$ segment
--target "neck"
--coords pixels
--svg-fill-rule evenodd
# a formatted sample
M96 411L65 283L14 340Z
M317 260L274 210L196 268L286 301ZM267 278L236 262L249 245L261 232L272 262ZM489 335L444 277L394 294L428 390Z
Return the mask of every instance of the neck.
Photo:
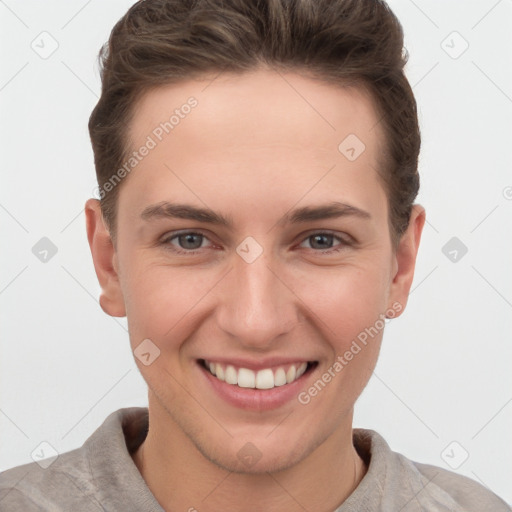
M258 510L296 512L307 510L331 512L341 505L355 489L363 478L367 468L353 446L352 439L351 414L348 426L335 432L304 459L288 469L272 473L234 473L220 467L204 457L189 438L163 409L150 401L149 414L149 429L147 437L132 457L147 485L164 510L208 511L229 510L233 512L247 512L249 503L256 503Z

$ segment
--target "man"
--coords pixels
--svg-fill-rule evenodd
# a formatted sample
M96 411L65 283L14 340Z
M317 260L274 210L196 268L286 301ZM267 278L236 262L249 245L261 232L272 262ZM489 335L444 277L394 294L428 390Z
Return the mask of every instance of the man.
M353 406L371 376L377 360L386 319L399 316L406 306L426 212L415 200L419 185L417 167L420 139L414 97L404 74L403 36L400 25L384 3L374 0L304 0L228 1L148 0L136 3L116 25L103 52L102 94L89 122L101 200L91 199L85 205L88 239L101 289L100 305L109 316L127 316L131 347L149 390L149 407L118 410L78 449L60 456L46 471L34 464L13 468L1 475L1 510L333 511L510 510L502 500L474 481L439 468L417 463L391 451L378 432L352 428Z

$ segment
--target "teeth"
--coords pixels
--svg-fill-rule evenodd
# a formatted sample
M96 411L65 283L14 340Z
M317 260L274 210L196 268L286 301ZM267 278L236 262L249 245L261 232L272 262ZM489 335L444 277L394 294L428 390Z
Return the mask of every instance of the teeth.
M303 363L297 368L296 377L294 378L298 379L301 375L302 376L304 372L305 372L307 367L307 363Z
M274 375L272 369L265 369L257 372L256 377L256 383L255 387L258 389L270 389L274 387Z
M288 384L294 381L296 377L296 370L295 366L291 365L286 374L286 381Z
M224 371L221 365L220 364L216 364L216 375L219 380L223 381L225 380Z
M232 385L237 385L244 388L269 389L291 383L303 375L307 368L307 362L296 365L291 365L285 373L284 367L279 367L274 371L269 368L260 370L256 372L246 368L240 368L238 370L230 364L223 368L222 364L205 361L205 366L209 368L210 372L220 380Z
M226 383L236 385L238 382L238 378L236 369L232 366L230 365L226 367L225 376L225 381Z
M251 370L243 368L240 368L238 372L238 386L246 388L255 388L255 373Z
M279 367L281 368L278 368L274 376L274 386L281 386L287 383L286 378L286 374L283 368Z

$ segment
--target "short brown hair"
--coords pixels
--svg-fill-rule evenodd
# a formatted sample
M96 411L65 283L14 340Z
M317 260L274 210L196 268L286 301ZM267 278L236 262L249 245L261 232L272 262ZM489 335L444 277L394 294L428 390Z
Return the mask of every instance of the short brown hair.
M340 87L358 86L369 92L377 111L385 138L381 166L378 170L388 197L390 233L395 247L408 225L412 206L419 189L418 160L421 138L418 124L416 101L403 69L409 56L403 45L403 30L398 20L383 0L142 0L133 5L113 28L109 40L100 51L102 90L100 99L90 116L89 130L93 148L98 185L101 190L126 158L129 151L127 132L136 101L153 88L222 71L242 73L264 65L285 70L296 70ZM116 209L119 187L109 187L111 191L100 196L103 215L113 237L116 229Z

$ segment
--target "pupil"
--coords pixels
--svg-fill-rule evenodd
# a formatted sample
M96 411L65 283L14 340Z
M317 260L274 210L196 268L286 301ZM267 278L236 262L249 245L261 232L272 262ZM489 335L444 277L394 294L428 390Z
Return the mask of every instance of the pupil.
M323 240L325 242L326 240L330 240L332 239L332 235L313 235L314 243L315 243L318 241L320 241L320 248L325 248L325 244L322 245L321 241Z
M195 249L200 247L201 243L197 244L197 239L195 245L194 242L194 238L199 237L202 235L190 234L186 234L188 235L182 235L180 238L180 242L182 242L185 240L184 244L184 248L191 249Z
M184 248L192 249L199 248L201 244L199 238L203 235L191 234L181 235L180 240L185 247ZM320 248L325 248L326 243L329 244L332 240L332 235L315 235L312 237L314 241L313 246L319 242ZM199 239L199 245L197 244ZM196 238L195 243L193 242Z

